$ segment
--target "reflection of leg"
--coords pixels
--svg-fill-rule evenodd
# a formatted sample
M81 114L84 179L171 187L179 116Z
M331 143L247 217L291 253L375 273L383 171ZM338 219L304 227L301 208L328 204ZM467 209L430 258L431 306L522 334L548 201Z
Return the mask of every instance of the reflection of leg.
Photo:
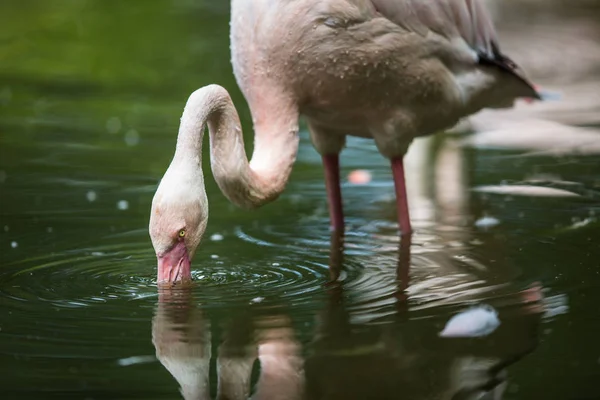
M257 349L254 340L254 327L251 319L244 316L240 316L233 319L231 326L225 328L225 339L219 347L217 362L218 387L217 394L217 400L245 400L249 397L251 376L253 365L257 357Z
M435 200L438 217L438 221L444 224L463 225L463 220L469 211L469 197L467 169L469 161L469 156L465 154L464 148L459 145L457 140L451 138L443 134L439 139L440 144L435 154L435 158L433 174L432 178L434 183L433 187L434 193L432 194ZM466 234L454 233L462 236ZM460 237L455 240L463 240Z
M403 235L400 239L398 254L398 260L396 277L397 279L398 289L396 295L398 303L399 313L406 313L408 310L408 296L406 292L410 283L410 270L411 254L412 234Z
M218 386L217 400L244 400L248 399L250 390L250 382L253 365L255 360L255 356L239 357L230 358L219 355L217 362Z

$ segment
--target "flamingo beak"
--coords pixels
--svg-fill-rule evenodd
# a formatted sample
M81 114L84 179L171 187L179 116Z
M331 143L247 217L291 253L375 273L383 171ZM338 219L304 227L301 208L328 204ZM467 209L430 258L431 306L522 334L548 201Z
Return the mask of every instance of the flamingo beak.
M191 261L186 247L184 242L180 241L168 251L163 254L157 255L158 269L157 284L173 284L180 282L191 281Z

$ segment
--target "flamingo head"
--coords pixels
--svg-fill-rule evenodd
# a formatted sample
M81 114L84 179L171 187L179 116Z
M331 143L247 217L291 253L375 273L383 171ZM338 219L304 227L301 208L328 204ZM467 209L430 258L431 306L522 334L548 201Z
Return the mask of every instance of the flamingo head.
M163 177L153 198L149 226L149 232L158 262L158 270L157 283L170 285L191 280L191 261L205 232L208 216L208 207L201 168L187 167L181 163L173 162Z

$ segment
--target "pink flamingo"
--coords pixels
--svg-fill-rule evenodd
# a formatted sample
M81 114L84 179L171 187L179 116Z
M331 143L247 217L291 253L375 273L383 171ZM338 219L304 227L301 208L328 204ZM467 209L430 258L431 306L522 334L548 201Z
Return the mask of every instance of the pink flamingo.
M255 133L253 158L248 162L238 115L227 91L220 86L210 85L197 90L189 97L182 116L175 154L154 196L150 220L150 234L158 259L158 280L170 282L189 279L191 260L206 228L208 208L201 165L202 136L208 126L212 171L221 190L230 201L241 207L255 208L275 200L282 192L288 180L298 149L298 121L301 114L307 120L313 145L322 156L332 229L341 233L344 229L339 167L339 156L348 135L372 138L381 154L390 160L395 187L400 231L405 235L411 232L404 176L403 157L414 137L434 133L454 125L462 118L487 107L510 107L517 98L540 98L538 93L514 62L501 53L493 25L481 1L477 0L256 0L231 0L231 49L234 74L251 110Z

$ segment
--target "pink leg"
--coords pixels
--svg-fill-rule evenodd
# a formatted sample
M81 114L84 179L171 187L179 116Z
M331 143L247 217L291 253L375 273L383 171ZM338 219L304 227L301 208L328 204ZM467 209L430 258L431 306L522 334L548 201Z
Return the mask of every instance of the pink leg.
M339 158L339 154L334 154L330 155L324 155L322 158L325 171L325 177L330 217L331 228L335 231L342 233L344 232L344 221L340 183Z
M405 182L405 178L403 162L403 158L396 158L391 161L396 194L398 217L400 232L404 235L412 233L409 213L407 196Z

